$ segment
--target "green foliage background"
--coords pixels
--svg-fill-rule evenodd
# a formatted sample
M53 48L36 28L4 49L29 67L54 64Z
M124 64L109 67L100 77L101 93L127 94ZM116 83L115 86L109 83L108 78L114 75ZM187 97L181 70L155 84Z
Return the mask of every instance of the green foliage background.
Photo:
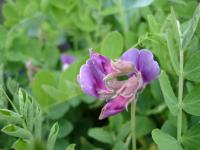
M199 142L200 138L200 93L199 85L200 81L200 27L199 23L200 9L198 0L83 0L6 0L2 5L2 19L0 27L0 62L1 66L0 73L0 120L2 131L0 135L0 149L13 149L17 150L34 149L62 150L67 148L67 150L79 149L84 150L128 150L130 146L130 110L102 121L97 120L103 103L82 93L76 81L80 66L88 59L88 49L91 48L113 59L117 58L126 50L132 47L151 49L162 70L160 77L145 89L140 95L137 103L136 118L136 131L138 150L180 150L198 150L200 146ZM179 63L179 51L180 45L184 50L185 55L184 68L184 90L182 131L183 135L181 144L176 141L178 101L178 78L180 74ZM59 58L63 52L76 57L76 62L63 72L62 65ZM29 76L30 67L26 66L30 60L33 66L40 69Z

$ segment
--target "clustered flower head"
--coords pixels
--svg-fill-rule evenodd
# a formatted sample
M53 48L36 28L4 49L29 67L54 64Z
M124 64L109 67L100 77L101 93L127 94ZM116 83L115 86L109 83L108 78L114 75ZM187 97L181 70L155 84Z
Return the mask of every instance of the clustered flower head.
M116 114L125 110L132 101L136 100L137 93L143 89L148 84L153 80L157 78L160 72L159 64L154 60L153 55L149 50L145 49L140 50L132 48L127 51L117 60L113 61L102 55L91 50L90 51L90 58L86 62L80 69L80 73L78 76L78 81L83 91L87 94L95 97L98 99L105 100L106 103L102 109L101 113L99 117L100 120Z

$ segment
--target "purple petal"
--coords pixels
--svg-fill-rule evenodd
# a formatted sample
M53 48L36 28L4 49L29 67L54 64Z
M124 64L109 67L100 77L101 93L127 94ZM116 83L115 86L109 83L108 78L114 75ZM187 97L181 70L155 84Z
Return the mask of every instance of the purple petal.
M98 94L96 92L96 88L95 86L96 82L94 78L93 79L93 75L90 68L88 64L84 64L80 69L80 74L78 76L78 81L83 91L89 95L96 97L98 97Z
M107 118L107 117L115 115L125 110L126 109L129 102L130 101L126 98L122 96L117 96L116 98L112 100L105 104L105 105L102 109L101 113L99 117L100 120Z
M99 70L100 69L105 75L111 72L112 70L111 64L111 60L104 56L99 54L100 53L98 53L91 51L90 52L90 58L92 61L96 66L96 68L97 66Z
M138 65L137 63L138 61L137 62L139 55L139 50L134 48L132 48L130 49L123 54L121 58L123 60L129 61L133 63L137 69Z
M94 61L90 60L89 59L86 63L90 68L90 70L92 74L92 76L95 82L94 85L95 83L95 87L97 92L97 94L99 90L106 89L105 86L105 84L103 80L105 76L106 75L102 72L101 71L98 66Z
M153 55L149 50L144 49L140 51L138 62L138 70L142 73L143 81L146 83L148 83L153 80L156 79L159 74L160 71L158 63L154 60Z
M74 63L75 59L73 56L65 54L62 54L60 58L61 62L64 64L70 64Z
M100 91L105 90L103 91L107 90L104 80L103 80L106 75L109 71L110 60L103 56L97 53L91 52L90 55L90 59L81 67L79 77L78 75L78 80L81 87L84 92L92 96L94 96L98 98L100 97Z

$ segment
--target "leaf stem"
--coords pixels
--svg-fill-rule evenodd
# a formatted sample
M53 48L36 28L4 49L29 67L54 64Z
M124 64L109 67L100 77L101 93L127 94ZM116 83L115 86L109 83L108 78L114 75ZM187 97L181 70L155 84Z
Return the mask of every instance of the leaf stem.
M179 82L178 98L178 108L177 123L177 139L179 143L181 143L181 139L182 125L182 107L183 91L183 84L184 80L183 73L183 68L184 56L184 52L181 48L180 50L180 64L179 68L180 66Z
M134 100L133 102L132 100L131 107L131 128L132 142L132 150L136 150L136 128L135 130L136 126L136 123L135 125L136 120L135 116L136 106L136 100Z

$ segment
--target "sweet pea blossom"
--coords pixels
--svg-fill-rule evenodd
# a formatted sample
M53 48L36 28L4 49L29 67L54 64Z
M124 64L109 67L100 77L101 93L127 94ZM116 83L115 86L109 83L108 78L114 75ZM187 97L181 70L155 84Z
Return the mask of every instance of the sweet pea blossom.
M99 117L100 120L116 114L125 110L132 101L136 100L137 93L141 91L148 84L153 80L157 78L160 72L159 64L154 60L153 55L149 50L145 49L139 50L134 48L127 51L117 60L113 61L106 57L98 53L94 52L90 49L90 58L86 62L80 69L80 73L78 76L78 81L80 85L82 90L87 94L97 98L97 99L101 99L106 101L106 103L102 109L101 113ZM124 78L126 79L119 79Z

